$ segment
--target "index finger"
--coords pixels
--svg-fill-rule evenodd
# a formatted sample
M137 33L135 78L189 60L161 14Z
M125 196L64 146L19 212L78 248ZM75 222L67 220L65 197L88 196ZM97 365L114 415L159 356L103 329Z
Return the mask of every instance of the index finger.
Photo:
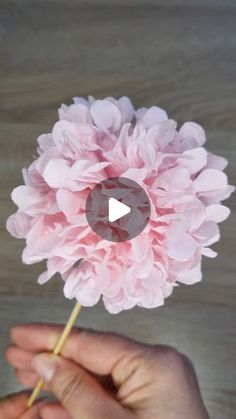
M98 332L84 329L73 329L62 351L62 356L79 364L91 372L97 374L106 375L111 374L114 367L123 357L133 351L137 346L140 347L137 343L127 338L111 333ZM13 327L11 330L11 337L14 343L25 350L35 352L52 352L64 327L62 326L35 324L27 324Z

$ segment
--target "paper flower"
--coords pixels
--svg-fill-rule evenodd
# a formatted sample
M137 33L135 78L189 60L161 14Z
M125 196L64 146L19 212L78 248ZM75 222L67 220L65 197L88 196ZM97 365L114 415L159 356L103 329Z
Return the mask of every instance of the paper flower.
M38 137L38 157L27 169L23 169L24 185L13 189L12 198L18 209L7 221L7 229L14 237L26 239L26 246L23 252L23 263L30 264L46 259L48 269L41 274L38 281L42 285L58 271L65 282L64 293L67 298L76 298L83 306L93 306L102 298L107 310L113 314L137 306L152 308L162 305L177 284L194 284L202 279L201 264L202 256L215 257L216 253L208 247L220 238L218 223L227 218L230 211L220 203L230 196L235 187L228 185L227 176L223 172L227 163L225 159L208 152L203 146L206 140L204 130L197 123L187 122L178 131L176 122L168 118L166 112L156 106L135 110L129 98L95 100L92 96L87 100L76 96L73 104L59 108L59 121L55 123L51 133ZM129 178L140 184L148 195L151 205L151 215L149 223L140 235L127 242L115 243L101 239L88 225L85 213L86 200L90 192L98 182L114 175Z

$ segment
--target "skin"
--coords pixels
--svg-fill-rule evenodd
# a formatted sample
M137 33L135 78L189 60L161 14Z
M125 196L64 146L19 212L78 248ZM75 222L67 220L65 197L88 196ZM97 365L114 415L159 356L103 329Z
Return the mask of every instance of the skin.
M118 335L75 328L64 347L61 357L56 357L50 354L62 330L60 326L31 324L13 327L11 331L12 345L6 349L6 358L15 370L16 376L25 387L33 387L37 382L39 375L44 377L47 381L45 388L54 394L59 402L53 404L46 401L37 404L28 411L26 407L28 394L21 394L8 397L0 402L0 418L9 419L95 419L190 419L210 419L203 403L193 367L189 359L170 347L158 345L147 345L133 341Z

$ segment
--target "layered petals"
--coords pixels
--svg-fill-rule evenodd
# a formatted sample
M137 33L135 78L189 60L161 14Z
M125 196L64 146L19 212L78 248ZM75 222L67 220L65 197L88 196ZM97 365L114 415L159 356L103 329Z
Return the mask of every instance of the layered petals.
M230 210L221 203L236 189L228 183L228 178L223 171L227 164L226 158L208 152L204 147L206 137L205 132L199 124L187 121L178 131L176 122L170 119L162 108L155 106L135 110L129 97L98 99L89 95L88 99L76 96L71 106L63 104L59 110L59 118L49 134L41 134L38 140L38 156L29 167L23 169L24 184L15 188L12 193L12 199L17 207L17 212L7 219L7 228L12 236L27 241L22 257L24 263L30 264L45 260L47 268L38 279L39 284L44 284L58 272L64 282L64 294L66 298L78 300L82 305L90 307L102 300L106 309L113 314L136 307L151 308L162 306L175 287L180 284L191 285L202 280L202 256L213 258L218 254L209 247L220 239L219 224L229 216ZM96 184L109 177L115 176L132 179L143 187L149 197L151 210L150 221L142 233L130 241L115 243L101 239L87 224L86 211L87 197ZM139 199L138 194L130 194L131 203ZM137 212L135 219L137 223L141 214Z

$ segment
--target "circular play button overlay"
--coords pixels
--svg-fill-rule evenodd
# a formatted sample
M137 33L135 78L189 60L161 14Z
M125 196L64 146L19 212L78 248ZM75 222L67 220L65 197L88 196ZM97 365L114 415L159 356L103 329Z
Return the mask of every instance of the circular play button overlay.
M102 238L114 242L121 242L130 240L139 235L144 229L149 221L150 215L150 202L147 194L142 187L132 180L124 177L113 177L108 178L96 185L89 195L86 204L86 214L87 220L90 226L95 233Z

